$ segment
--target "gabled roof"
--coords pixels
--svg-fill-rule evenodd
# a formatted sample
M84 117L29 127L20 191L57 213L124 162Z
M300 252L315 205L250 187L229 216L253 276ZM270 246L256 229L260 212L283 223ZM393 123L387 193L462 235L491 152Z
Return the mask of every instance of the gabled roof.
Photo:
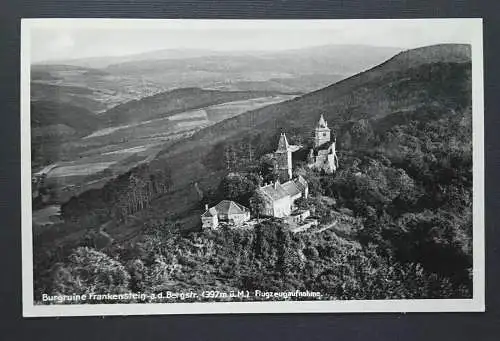
M301 192L305 191L305 190L308 186L308 184L306 180L300 175L295 179L294 178L294 182Z
M277 151L286 151L289 149L289 145L285 134L283 132L280 137L280 139L278 145Z
M275 183L264 186L259 188L260 191L265 195L275 201L286 197L290 195L288 193L279 182L275 182Z
M318 123L318 127L321 128L327 128L328 126L327 127L327 122L325 120L323 116L323 115L322 113Z
M220 214L243 214L249 211L248 210L247 208L233 201L227 200L222 200L222 201L217 204L217 205L213 207L219 215Z
M303 177L299 175L298 177L283 184L282 185L282 186L288 194L292 197L296 195L304 192L308 186L307 182Z
M301 193L302 192L294 181L288 181L282 185L285 191L292 197Z
M217 209L216 211L215 207L213 207L209 209L202 214L202 217L210 217L217 216Z

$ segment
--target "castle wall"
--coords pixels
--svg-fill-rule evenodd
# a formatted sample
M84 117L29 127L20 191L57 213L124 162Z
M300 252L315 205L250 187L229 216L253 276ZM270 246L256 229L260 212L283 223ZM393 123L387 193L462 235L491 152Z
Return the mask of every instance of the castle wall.
M239 225L249 220L250 218L250 214L251 213L247 212L243 214L233 214L229 215L228 219L229 223L236 225Z
M286 197L281 199L273 202L273 216L279 218L285 217L290 215L291 213L291 201L290 197Z

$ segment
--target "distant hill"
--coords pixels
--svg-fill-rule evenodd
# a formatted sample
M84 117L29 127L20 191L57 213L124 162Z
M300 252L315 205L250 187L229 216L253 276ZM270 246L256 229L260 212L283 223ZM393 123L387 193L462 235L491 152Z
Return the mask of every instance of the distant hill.
M112 56L92 57L72 59L59 60L39 62L35 65L51 66L49 65L71 65L86 68L100 69L105 68L111 65L130 62L150 60L169 59L182 59L216 55L227 55L231 53L227 52L221 52L199 49L164 49L121 56Z
M85 109L87 111L94 112L96 113L106 109L106 104L98 100L94 90L83 86L60 85L32 82L30 88L32 101L48 101L57 102Z
M114 106L125 102L154 94L165 90L164 88L144 79L138 78L132 78L120 75L111 75L103 70L71 65L54 65L33 65L31 68L31 96L32 100L49 100L66 103L84 108L95 113L100 113Z
M55 65L69 65L82 68L101 69L121 67L126 67L136 65L145 65L149 62L154 61L179 61L186 60L191 64L198 59L209 58L228 58L228 59L245 57L269 59L293 59L297 60L297 64L303 61L307 64L316 59L324 59L325 56L329 56L336 62L342 61L342 64L350 64L359 63L363 64L370 63L377 58L387 58L403 49L396 47L386 47L365 45L343 44L337 45L324 45L297 49L278 51L252 50L254 51L224 51L197 49L166 49L150 51L142 53L120 56L108 56L49 61L37 63L37 66L49 67Z
M99 57L32 64L32 81L38 83L81 87L90 89L93 93L90 97L97 102L97 107L82 103L88 109L99 112L132 99L137 99L173 89L195 87L229 91L277 91L291 93L304 93L316 90L376 65L402 50L394 47L382 47L359 45L330 45L316 47L275 52L263 51L223 51L187 50L161 50L120 57ZM86 99L78 94L77 99L85 101Z
M99 118L89 111L83 108L65 103L46 100L41 101L31 101L30 117L31 121L32 168L36 169L40 167L59 160L64 153L64 143L74 140L86 135L99 128L101 124Z
M183 58L161 58L161 53L156 58L153 53L149 54L150 58L136 60L108 65L104 70L110 73L124 73L131 74L138 73L147 75L153 72L162 73L174 70L180 72L196 71L200 72L207 71L213 72L217 71L229 74L238 73L242 75L252 72L261 72L282 73L290 75L309 74L328 74L333 73L350 74L355 73L378 64L401 50L400 48L359 45L329 45L325 46L273 52L247 52L207 53L206 55Z
M113 126L139 122L173 115L184 111L202 108L207 106L229 102L273 95L273 92L255 91L229 91L207 90L196 88L184 88L160 93L137 100L130 101L112 108L98 117L108 126Z
M275 91L285 93L292 93L296 92L301 93L305 93L325 87L345 78L345 75L325 74L311 74L307 75L301 75L296 77L282 78L274 78L264 81L241 81L217 84L217 89L222 90L234 90L257 91Z
M208 53L207 55L181 59L154 57L153 53L147 55L152 59L134 60L110 65L103 69L113 75L127 75L131 77L142 77L161 85L169 87L216 87L220 85L232 90L244 89L238 87L237 82L260 82L258 89L270 90L275 88L275 79L293 79L305 76L309 77L308 83L298 82L288 84L289 91L311 91L325 85L324 76L331 76L330 84L342 78L347 77L378 64L398 52L400 48L367 46L361 45L333 45L287 51L273 52ZM236 85L232 88L228 87L227 80ZM266 83L270 82L270 88L263 89Z
M337 134L341 133L348 127L361 120L370 120L375 128L386 130L409 119L424 120L435 120L447 115L465 115L471 103L471 59L470 46L464 45L445 44L420 48L399 53L384 63L327 87L288 101L258 109L221 122L195 133L191 138L183 140L171 146L150 163L148 168L153 171L170 168L175 189L187 188L197 181L204 188L215 186L224 170L224 147L251 143L256 149L256 154L261 155L274 150L280 133L285 131L292 143L299 139L305 142L309 138L320 114L324 115Z
M43 127L61 124L71 128L78 134L84 135L98 129L101 124L101 120L91 112L83 108L65 103L43 100L45 101L32 101L30 114L31 116L31 127Z

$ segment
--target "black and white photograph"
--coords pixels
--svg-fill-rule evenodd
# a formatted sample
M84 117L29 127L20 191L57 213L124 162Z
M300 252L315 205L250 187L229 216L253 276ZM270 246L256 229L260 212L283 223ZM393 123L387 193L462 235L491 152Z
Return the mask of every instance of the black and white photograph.
M484 312L484 132L482 19L462 19L243 20L77 19L23 19L21 26L21 143L23 287L23 315L27 317L179 314L371 312Z

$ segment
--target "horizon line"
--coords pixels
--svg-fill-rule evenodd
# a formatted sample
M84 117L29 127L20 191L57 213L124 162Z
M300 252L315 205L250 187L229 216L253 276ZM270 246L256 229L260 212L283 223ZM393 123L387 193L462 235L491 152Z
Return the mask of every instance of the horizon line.
M471 44L456 42L444 42L440 43L437 43L421 45L417 45L413 47L403 47L384 45L356 44L328 44L314 45L297 48L258 50L246 50L216 49L179 48L165 48L149 50L145 50L142 52L131 53L116 55L98 55L78 58L60 59L46 59L38 61L33 61L29 64L33 66L54 65L72 65L59 62L72 62L90 60L103 59L122 58L138 56L149 54L157 52L174 51L180 52L185 51L198 51L206 54L198 56L185 57L185 59L194 59L208 57L212 57L216 55L222 56L226 53L236 56L240 56L248 54L252 55L263 54L272 54L306 50L330 47L337 47L362 46L367 47L398 50L402 52L420 48L441 45L469 45ZM181 57L176 57L170 58L166 57L157 59L162 60L169 59L173 60L184 59ZM136 61L147 60L151 58L137 59Z

